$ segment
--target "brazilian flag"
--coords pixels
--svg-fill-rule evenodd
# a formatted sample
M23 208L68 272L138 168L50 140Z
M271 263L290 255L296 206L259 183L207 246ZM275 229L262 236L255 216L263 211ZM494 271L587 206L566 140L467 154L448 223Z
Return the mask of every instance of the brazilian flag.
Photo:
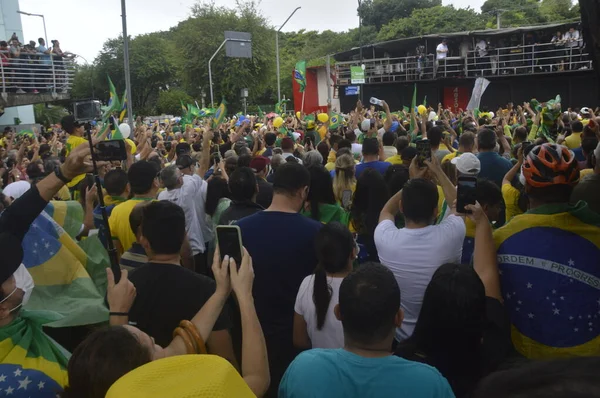
M338 113L332 113L330 116L330 127L329 125L330 130L336 130L339 128L341 121L342 118L341 117Z
M225 118L227 113L227 109L226 105L227 103L225 99L223 99L219 107L218 107L214 113L213 122L213 127L214 129L218 128L219 125L223 123L223 121Z

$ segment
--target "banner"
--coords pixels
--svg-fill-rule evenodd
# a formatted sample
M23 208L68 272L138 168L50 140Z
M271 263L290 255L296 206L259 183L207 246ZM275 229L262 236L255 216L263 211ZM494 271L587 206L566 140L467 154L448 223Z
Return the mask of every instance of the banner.
M475 82L472 94L467 106L466 110L473 110L479 108L482 97L486 89L490 83L490 81L482 77L478 77Z
M467 109L469 99L468 95L468 88L464 86L444 86L443 103L444 109L450 108L453 113L458 113L458 109Z
M365 84L365 72L362 68L361 66L351 66L351 84Z

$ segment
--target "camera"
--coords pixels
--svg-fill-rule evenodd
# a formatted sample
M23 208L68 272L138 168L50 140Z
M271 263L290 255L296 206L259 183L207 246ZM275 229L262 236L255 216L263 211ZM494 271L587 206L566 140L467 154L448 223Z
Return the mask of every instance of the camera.
M101 119L102 115L101 105L100 101L94 100L82 100L74 103L73 108L73 112L75 120L82 122L89 122Z

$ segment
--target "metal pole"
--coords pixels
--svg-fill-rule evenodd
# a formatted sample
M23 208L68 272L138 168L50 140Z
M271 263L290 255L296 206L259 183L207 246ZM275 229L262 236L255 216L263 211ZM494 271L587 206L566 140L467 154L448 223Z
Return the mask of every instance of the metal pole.
M496 18L497 16L497 29L500 29L501 27L501 21L500 17L501 15L501 11L497 11Z
M126 87L127 109L128 124L132 133L134 131L133 120L132 103L131 82L130 78L129 55L129 44L127 30L126 4L126 0L121 0L122 15L123 35L124 59L124 67Z
M362 67L363 62L363 58L362 37L362 18L360 13L361 1L362 0L358 0L358 5L359 27L359 46L360 62ZM360 91L359 98L362 103L364 91L364 82L363 84L358 87L360 87ZM363 69L363 73L366 82L366 69Z
M329 82L331 74L330 59L330 55L327 55L326 71L327 77L326 79L327 83L327 88L328 104L332 104L331 86Z
M279 51L278 38L278 34L281 30L298 10L302 8L301 7L297 7L288 17L285 21L279 28L276 32L276 64L278 95L278 102L281 102L281 95L280 74L280 70Z
M231 39L225 39L218 48L209 60L208 64L209 74L210 95L211 97L211 107L214 107L213 84L212 81L212 76L211 65L212 61L214 58L225 44L226 42L230 40Z

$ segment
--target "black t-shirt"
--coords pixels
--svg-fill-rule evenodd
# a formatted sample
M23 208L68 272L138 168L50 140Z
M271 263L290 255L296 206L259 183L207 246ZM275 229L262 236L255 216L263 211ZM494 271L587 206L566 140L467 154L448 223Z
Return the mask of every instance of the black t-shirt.
M470 364L474 369L478 369L479 374L462 375L458 378L454 378L450 375L444 373L443 369L438 369L448 380L452 387L456 396L460 397L464 396L474 388L479 379L496 370L507 357L512 354L512 345L510 335L510 322L505 309L501 303L496 299L490 297L486 297L486 323L483 335L483 341L481 349L481 360L479 364ZM414 343L410 339L398 345L395 354L406 359L427 364L436 367L434 360L418 349ZM453 361L450 357L446 365L451 365Z
M257 180L258 189L258 193L256 198L256 202L264 208L268 208L271 204L273 196L273 185L266 180L262 178L258 177Z
M150 262L132 272L129 278L136 287L137 295L129 314L129 321L134 325L154 338L158 345L165 347L172 341L174 329L178 326L181 320L191 320L208 300L216 290L216 284L212 279L189 270L178 265L154 263ZM231 324L226 307L225 307L216 322L213 330L221 330L230 328Z
M264 208L258 204L251 201L232 201L229 207L224 211L219 219L219 225L232 225L243 218L249 216L258 212L264 210Z

